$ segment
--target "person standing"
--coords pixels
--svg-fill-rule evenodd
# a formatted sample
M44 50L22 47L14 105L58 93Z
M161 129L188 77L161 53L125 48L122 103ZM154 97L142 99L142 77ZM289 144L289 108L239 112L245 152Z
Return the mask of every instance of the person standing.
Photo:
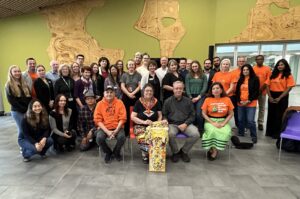
M258 77L260 81L260 85L258 101L259 110L258 113L258 129L262 131L264 128L263 129L264 123L265 106L266 100L266 90L267 84L266 84L269 79L271 75L271 70L269 66L267 66L263 65L264 61L264 56L262 55L257 55L255 61L256 59L256 64L253 68L254 71Z
M179 61L179 67L178 72L183 78L184 80L189 71L186 69L187 61L187 59L185 58L180 58Z
M34 81L38 78L36 71L36 62L34 58L27 58L26 60L27 70L22 73L22 76L23 78L26 82L29 87L31 92L31 95L34 99L36 96L36 94L33 85Z
M59 65L58 61L54 60L53 59L50 63L51 70L46 73L46 78L51 80L53 84L53 86L58 79L59 79L59 75L58 71Z
M34 88L37 95L37 100L38 98L46 109L49 114L51 110L52 110L54 101L54 89L53 84L51 80L45 77L45 67L42 65L38 65L36 68L36 69L38 76L38 77L34 83Z
M16 123L18 131L18 139L20 139L23 134L22 135L22 130L21 123L25 113L26 113L28 106L32 98L31 96L30 89L26 82L22 77L21 71L19 67L15 65L13 65L9 67L8 74L8 78L5 87L6 96L10 105L11 105L11 114Z
M269 80L267 83L267 92L269 97L268 106L267 126L266 131L266 136L269 136L273 138L278 139L280 135L282 128L282 120L283 114L288 107L289 97L289 93L294 86L295 86L295 82L293 76L292 76L290 67L288 63L285 59L280 59L276 64Z
M252 140L253 143L257 143L257 136L255 120L255 116L258 96L259 96L259 80L257 76L255 74L251 65L247 64L243 65L240 70L242 71L238 80L236 88L237 106L238 104L237 110L238 108L238 119L239 123L238 127L240 136L244 136L245 128L245 127L249 128Z

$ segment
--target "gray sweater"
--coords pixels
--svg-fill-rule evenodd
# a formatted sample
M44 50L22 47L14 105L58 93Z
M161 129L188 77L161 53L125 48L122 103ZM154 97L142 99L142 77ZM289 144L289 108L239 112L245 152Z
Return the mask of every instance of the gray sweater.
M184 96L179 100L177 100L174 96L170 96L165 102L163 108L163 117L168 120L169 124L173 124L178 125L185 123L185 124L189 125L194 121L195 117L195 112L194 107L192 101L188 98Z

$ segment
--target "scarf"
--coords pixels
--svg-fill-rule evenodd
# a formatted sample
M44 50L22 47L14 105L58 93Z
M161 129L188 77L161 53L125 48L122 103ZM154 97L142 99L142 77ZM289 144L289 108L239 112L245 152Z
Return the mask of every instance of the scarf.
M145 112L149 114L150 113L152 108L156 105L157 101L157 99L153 97L151 99L149 104L148 105L146 101L143 97L139 97L141 98L139 99L144 108L146 109Z
M84 79L86 78L81 77L81 81L82 81L84 87L83 94L85 95L89 90L93 91L93 84L91 78L89 78L89 80Z

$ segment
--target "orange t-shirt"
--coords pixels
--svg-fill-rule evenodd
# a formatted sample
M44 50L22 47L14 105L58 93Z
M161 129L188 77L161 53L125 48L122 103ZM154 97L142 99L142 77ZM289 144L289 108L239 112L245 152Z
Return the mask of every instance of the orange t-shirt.
M36 93L34 87L35 86L33 86L35 81L38 77L37 73L33 73L29 72L28 74L29 74L32 80L32 83L31 94L34 99L36 97Z
M234 69L235 70L230 71L234 79L234 81L235 83L238 82L238 81L240 77L241 69L238 67ZM234 89L233 94L235 94L236 88L236 83L234 86Z
M264 66L258 67L260 66L254 66L253 69L255 73L259 79L260 83L260 89L262 88L265 83L266 85L270 77L272 72L271 71L270 67L268 66ZM262 94L264 95L266 94L266 90L264 90Z
M206 98L201 108L204 111L206 111L207 115L213 117L225 117L227 116L229 111L234 109L234 107L229 97L213 98L215 97L209 97L207 98Z
M215 82L220 82L224 88L225 92L230 88L230 84L232 83L236 83L237 82L232 73L230 72L217 72L214 76L212 80L213 84ZM233 92L232 92L228 94L228 96L232 96L233 94Z
M266 83L269 85L270 91L278 92L282 92L286 90L289 87L293 87L295 86L295 82L293 76L291 75L288 76L288 78L281 78L281 73L274 79L268 79L270 80Z
M247 101L249 98L249 92L248 85L249 77L246 77L243 83L240 87L240 100L243 101ZM257 100L252 100L251 103L247 104L246 108L247 107L256 107L257 105ZM242 103L241 105L239 101L238 103L238 106L242 106Z

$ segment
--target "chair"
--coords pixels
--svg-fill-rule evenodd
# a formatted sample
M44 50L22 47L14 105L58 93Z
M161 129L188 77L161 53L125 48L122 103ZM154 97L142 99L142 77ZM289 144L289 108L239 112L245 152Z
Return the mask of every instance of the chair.
M288 139L300 141L300 112L294 112L290 117L287 122L287 124L285 130L281 132L280 137L279 154L279 160L280 162L281 152L282 142L283 138Z
M135 139L134 128L134 124L132 120L130 120L129 136L130 145L131 159L132 161L133 159L133 154L132 143L132 139ZM130 109L130 116L133 110L133 106L131 106ZM129 142L128 143L129 145Z

